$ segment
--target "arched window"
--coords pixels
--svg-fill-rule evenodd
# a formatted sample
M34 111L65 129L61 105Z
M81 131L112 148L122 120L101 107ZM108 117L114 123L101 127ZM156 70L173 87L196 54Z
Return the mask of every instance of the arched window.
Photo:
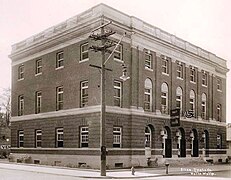
M161 86L161 112L165 114L169 113L168 112L168 85L165 83L164 82Z
M217 107L217 121L221 121L222 117L222 113L221 104L218 104Z
M179 108L182 112L182 98L183 92L181 87L177 87L176 92L176 108Z
M195 94L194 90L191 90L190 93L190 110L194 112L195 115Z
M206 119L206 110L207 102L207 98L205 93L203 93L202 96L202 102L201 107L202 105L202 111L201 115L202 119Z
M152 82L148 77L145 81L145 85L144 98L144 110L148 111L152 111Z
M148 126L146 126L145 131L145 147L147 147L151 148L151 138L152 140L151 133L151 128Z

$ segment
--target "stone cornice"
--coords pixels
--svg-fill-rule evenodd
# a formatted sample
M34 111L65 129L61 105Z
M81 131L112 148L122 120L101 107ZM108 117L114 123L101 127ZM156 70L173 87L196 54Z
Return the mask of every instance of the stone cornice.
M83 27L84 25L90 29L95 28L90 24L103 16L107 19L111 19L117 26L128 28L138 34L143 38L144 36L153 38L157 43L164 45L162 48L166 48L177 49L179 54L183 53L185 58L191 57L195 57L200 60L201 63L204 62L212 65L214 71L220 74L226 74L228 71L226 63L226 60L218 57L214 54L207 51L190 43L175 36L161 29L151 25L137 18L123 13L104 4L100 4L86 11L63 22L44 31L16 44L12 45L12 52L10 56L11 60L18 59L19 55L29 51L36 47L43 46L47 44L46 48L48 48L48 44L55 41L57 42L61 40L63 42L66 40L65 35L78 30L79 27ZM173 57L180 60L182 59L172 52L168 55L175 56ZM133 39L133 45L131 46L137 45ZM140 41L137 41L137 42L139 46ZM165 51L162 49L163 53ZM32 54L31 52L27 54ZM167 54L169 52L165 52ZM200 64L197 65L200 66Z
M100 113L100 105L96 105L98 106L91 106L84 108L77 108L64 110L49 112L45 113L35 114L20 116L15 116L11 118L11 122L20 121L31 120L49 118L66 116L73 115L77 115L93 113ZM106 109L106 113L111 113L127 115L134 115L148 117L158 119L170 119L170 116L168 115L157 114L154 112L146 112L142 109L137 109L133 108L127 109L129 108L123 108L112 106L107 106ZM213 121L204 121L193 118L185 118L181 117L181 121L196 123L206 124L223 126L226 127L226 124L221 122Z

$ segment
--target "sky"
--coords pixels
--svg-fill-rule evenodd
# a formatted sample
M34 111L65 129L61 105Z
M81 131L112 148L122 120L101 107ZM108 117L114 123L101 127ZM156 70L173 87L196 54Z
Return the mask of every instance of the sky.
M0 94L2 89L10 87L11 75L11 61L8 57L11 51L11 45L27 38L44 30L80 13L100 3L104 3L129 15L134 16L146 22L162 29L206 50L210 51L218 56L227 60L228 69L231 69L231 22L230 18L231 12L231 0L131 0L73 0L0 0ZM229 101L231 97L231 71L227 75L227 122L231 124L231 112L229 108L231 104Z

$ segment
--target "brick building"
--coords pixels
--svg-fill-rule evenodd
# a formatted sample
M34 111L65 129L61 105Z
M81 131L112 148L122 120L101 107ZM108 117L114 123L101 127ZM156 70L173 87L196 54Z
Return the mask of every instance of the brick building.
M12 46L12 52L10 56L12 60L12 120L11 141L14 160L26 155L31 157L32 162L44 164L62 165L75 167L84 164L93 168L98 168L100 163L100 149L99 145L100 125L100 70L88 66L91 64L100 65L102 57L100 53L87 50L94 42L89 39L90 32L101 24L103 18L105 22L114 21L106 28L117 33L111 37L118 41L125 31L127 34L111 57L106 66L114 71L106 71L106 144L108 152L107 159L108 168L138 166L147 166L147 158L150 162L161 163L166 159L196 159L202 158L224 161L226 154L226 75L228 71L225 60L205 50L132 16L127 15L103 4L100 4L80 14ZM181 115L180 126L170 127L170 110L180 108ZM121 71L121 65L124 61L128 67L129 80L125 82L120 81ZM189 112L193 112L192 118Z

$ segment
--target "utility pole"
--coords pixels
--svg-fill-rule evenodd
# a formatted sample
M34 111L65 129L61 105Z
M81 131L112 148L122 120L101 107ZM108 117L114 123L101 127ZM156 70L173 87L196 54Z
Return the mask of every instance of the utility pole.
M92 33L89 37L94 40L96 41L100 40L101 41L101 45L99 46L91 46L90 49L96 52L101 51L102 59L101 63L101 67L95 66L96 65L91 65L89 66L95 67L101 69L101 105L100 124L100 139L101 159L101 163L100 168L101 176L106 176L106 142L105 127L106 113L105 88L105 70L110 70L106 68L105 67L105 62L106 60L105 55L105 51L109 52L111 51L107 49L115 45L115 42L112 41L108 39L109 36L115 33L115 32L110 31L108 32L105 31L105 26L106 26L112 23L111 22L104 24L103 19L102 22L101 26L100 26L92 31ZM100 34L94 34L95 31L99 30L100 28Z
M106 70L111 71L113 71L112 70L105 67L106 64L122 40L122 38L127 34L125 33L121 38L119 42L116 42L112 40L108 39L108 37L116 33L113 31L109 31L105 30L105 27L112 23L111 21L107 23L104 24L104 20L102 18L102 24L91 32L91 35L88 37L96 41L101 41L101 44L97 46L93 45L88 49L90 49L96 52L100 51L102 56L101 65L101 67L94 65L90 64L90 66L96 68L101 69L101 104L100 125L100 139L101 159L101 163L100 168L101 176L106 176L106 152L107 154L106 145L106 136L105 132L106 118L106 102L105 77L105 72ZM127 77L127 72L126 68L127 68L125 64L122 65L123 69L123 74L120 78L124 81L130 78L131 77ZM106 53L110 53L110 55L109 55L106 60ZM96 34L95 32L97 31L100 30L100 34ZM115 46L113 50L110 50L111 46L112 47Z

